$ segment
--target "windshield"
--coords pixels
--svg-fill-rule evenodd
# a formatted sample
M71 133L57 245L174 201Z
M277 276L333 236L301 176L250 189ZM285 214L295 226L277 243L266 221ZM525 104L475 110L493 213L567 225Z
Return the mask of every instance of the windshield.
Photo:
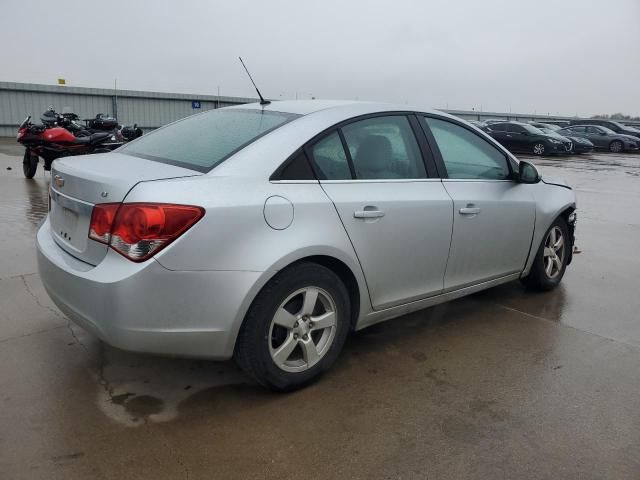
M233 154L254 141L259 137L300 116L299 115L277 112L248 109L219 109L191 116L150 133L123 147L119 151L128 154L156 161L175 165L203 172L207 172Z
M616 135L616 132L606 127L599 126L597 127L600 131L604 131L606 134L611 135Z

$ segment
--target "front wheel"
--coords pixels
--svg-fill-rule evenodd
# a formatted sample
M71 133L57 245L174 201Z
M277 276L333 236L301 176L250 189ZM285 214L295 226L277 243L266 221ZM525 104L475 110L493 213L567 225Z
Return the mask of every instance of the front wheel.
M619 140L615 140L611 142L609 146L609 150L614 153L618 153L622 151L624 147L623 143Z
M538 155L539 156L544 155L545 151L545 147L544 143L538 142L539 143L535 143L532 147L532 151L534 155Z
M26 149L24 154L23 161L23 170L24 176L28 179L32 179L35 175L39 161L39 157L29 149Z
M256 297L246 316L237 341L234 358L242 369L261 384L275 390L288 391L303 387L316 379L335 362L346 340L350 327L350 302L348 293L342 281L334 272L320 265L304 262L290 267L277 274Z
M529 274L521 280L524 285L532 289L545 291L554 289L561 281L565 272L570 255L571 242L566 221L560 216L551 226L546 233L540 246Z

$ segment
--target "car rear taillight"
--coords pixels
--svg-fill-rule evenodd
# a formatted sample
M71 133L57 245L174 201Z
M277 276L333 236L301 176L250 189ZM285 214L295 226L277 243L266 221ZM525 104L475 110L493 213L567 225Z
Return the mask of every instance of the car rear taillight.
M102 243L109 244L111 236L111 228L117 211L121 204L119 203L96 204L93 209L90 223L89 238L98 241Z
M131 260L138 262L146 260L168 245L186 231L204 215L204 209L200 207L183 205L151 203L128 203L122 204L111 203L95 205L92 214L89 232L89 238L107 244L116 251Z

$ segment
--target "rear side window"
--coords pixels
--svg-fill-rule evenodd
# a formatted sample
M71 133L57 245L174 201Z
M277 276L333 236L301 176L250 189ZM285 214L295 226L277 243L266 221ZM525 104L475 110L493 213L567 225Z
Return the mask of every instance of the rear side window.
M356 179L410 179L427 178L424 164L417 141L408 120L405 116L386 116L372 118L354 122L344 126L342 130L353 163Z
M455 179L470 179L503 180L509 178L510 172L505 154L478 135L465 128L450 122L434 118L422 117L435 138L449 177Z
M119 150L124 153L203 172L207 172L233 154L263 135L298 117L294 114L248 109L220 109L189 117L143 136Z
M272 180L279 180L283 181L288 180L315 180L315 177L305 154L304 151L299 151L275 174Z
M325 137L316 143L311 148L311 155L320 179L329 180L341 180L352 179L351 173L344 148L339 135L336 131Z

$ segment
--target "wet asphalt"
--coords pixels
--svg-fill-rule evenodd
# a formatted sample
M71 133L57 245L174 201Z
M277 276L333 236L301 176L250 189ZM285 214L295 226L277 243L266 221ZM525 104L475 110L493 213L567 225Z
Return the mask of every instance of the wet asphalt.
M534 159L544 175L566 178L577 191L579 210L577 241L580 250L558 290L546 293L528 293L516 282L366 329L351 336L336 366L315 385L288 395L272 394L249 382L233 364L144 356L112 349L70 322L50 303L37 274L34 247L34 233L46 213L49 176L40 170L34 181L22 178L20 149L9 139L0 145L0 479L354 478L396 479L423 478L446 479L640 479L640 154L600 154Z

